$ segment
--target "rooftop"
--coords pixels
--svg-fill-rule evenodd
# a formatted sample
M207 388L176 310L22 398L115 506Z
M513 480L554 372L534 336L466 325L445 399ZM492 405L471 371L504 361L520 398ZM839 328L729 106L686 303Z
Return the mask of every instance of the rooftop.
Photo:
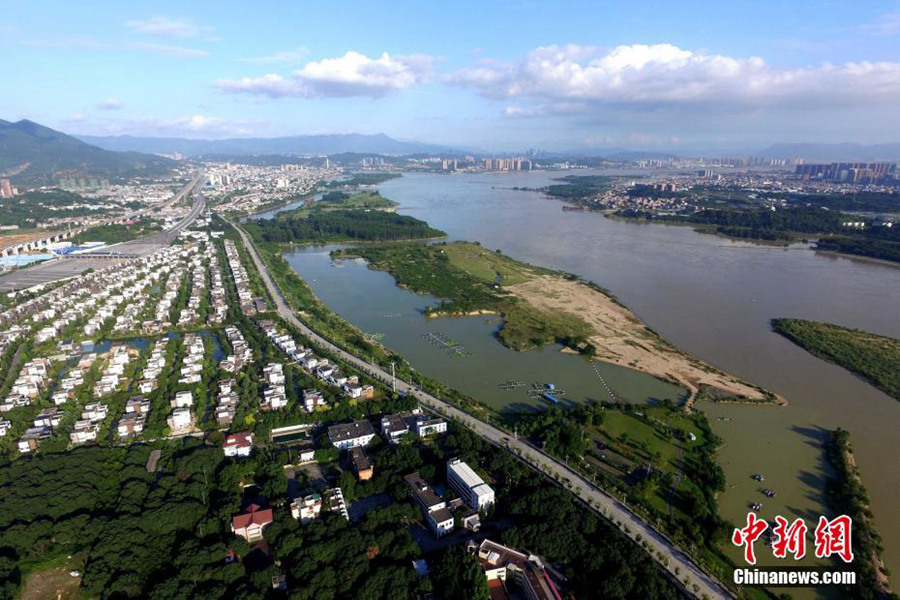
M358 438L369 435L374 435L374 430L371 424L368 420L360 420L351 423L341 424L330 426L328 430L329 439L333 442L340 442Z

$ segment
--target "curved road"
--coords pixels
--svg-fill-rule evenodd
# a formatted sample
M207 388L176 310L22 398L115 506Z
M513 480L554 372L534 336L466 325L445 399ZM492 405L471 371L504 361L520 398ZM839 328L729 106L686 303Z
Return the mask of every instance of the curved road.
M541 470L571 484L570 489L613 523L621 522L624 533L633 539L640 535L642 545L645 541L650 545L649 553L658 563L657 552L668 559L668 565L660 563L688 592L698 597L719 598L731 598L731 594L722 587L717 580L703 571L686 555L670 541L627 509L623 504L583 478L565 465L522 440L514 439L495 427L477 419L452 405L397 378L396 387L398 391L411 395L438 412L461 422L483 438L497 446L506 447L531 464L540 466ZM233 222L229 221L237 230L277 308L278 314L293 325L307 337L361 371L389 384L392 379L390 373L345 351L319 335L299 320L283 298L247 234ZM686 576L690 579L689 585L683 586ZM694 592L693 585L699 585L698 591ZM677 567L679 574L674 574Z

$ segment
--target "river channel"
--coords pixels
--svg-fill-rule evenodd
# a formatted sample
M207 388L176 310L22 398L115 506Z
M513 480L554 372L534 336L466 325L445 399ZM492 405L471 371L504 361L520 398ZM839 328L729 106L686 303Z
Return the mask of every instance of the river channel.
M813 524L825 511L822 480L829 475L821 450L825 432L838 426L848 429L884 542L887 567L900 573L900 522L895 495L900 488L900 455L895 450L900 424L900 404L842 369L818 360L770 330L770 318L793 317L821 320L900 338L900 267L820 254L804 247L780 248L760 246L697 233L686 227L625 223L597 214L561 211L562 204L539 193L512 189L543 187L562 174L554 172L449 175L409 174L378 186L384 196L400 203L398 212L422 219L456 239L474 241L536 265L573 272L608 289L656 331L687 352L787 397L791 404L785 408L701 404L724 444L718 456L728 478L728 489L720 498L721 516L736 523L744 521L749 502L763 501L762 517L799 516ZM565 392L561 403L610 398L609 391L631 401L679 397L679 389L633 371L559 353L555 347L528 353L512 353L494 339L497 321L481 317L427 320L420 313L433 299L397 289L389 275L368 270L364 264L349 260L333 266L326 248L305 248L287 254L290 263L329 306L368 333L379 334L385 344L402 354L418 369L499 408L546 405L519 389L502 392L497 383L513 381L552 383ZM776 498L762 498L753 474L764 473L767 487L777 490ZM422 337L436 333L443 342Z

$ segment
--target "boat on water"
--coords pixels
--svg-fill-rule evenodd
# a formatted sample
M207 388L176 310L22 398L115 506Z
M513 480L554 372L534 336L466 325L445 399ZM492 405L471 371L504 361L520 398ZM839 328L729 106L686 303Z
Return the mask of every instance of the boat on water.
M542 397L546 400L554 404L558 404L559 402L558 398L557 398L552 394L548 392L542 393Z
M775 497L776 493L774 490L770 489L763 489L762 492L764 495L770 498Z
M761 474L756 474L752 475L752 479L753 479L760 482L765 481L765 476Z

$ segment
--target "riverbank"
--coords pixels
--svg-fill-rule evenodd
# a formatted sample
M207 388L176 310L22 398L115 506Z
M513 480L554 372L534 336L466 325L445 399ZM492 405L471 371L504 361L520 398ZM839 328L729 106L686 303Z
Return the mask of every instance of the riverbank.
M786 404L785 399L690 356L674 347L645 325L636 315L599 287L572 276L526 264L472 243L455 242L429 246L377 246L345 249L333 253L334 259L359 257L368 261L370 268L391 273L398 285L419 293L427 293L445 300L425 313L430 316L449 316L498 313L503 317L503 325L497 336L505 345L516 350L529 350L557 342L576 352L651 375L659 379L676 384L687 391L687 404L693 404L703 390L712 390L706 397L736 402Z
M828 482L827 491L830 503L836 514L846 515L852 518L852 545L856 556L852 566L858 574L857 584L844 590L848 598L888 598L892 597L885 565L881 556L883 549L880 537L876 530L867 492L860 476L853 454L849 432L839 428L830 433L826 448L826 455L837 476Z
M547 312L577 314L587 322L593 332L588 338L596 358L647 373L664 380L670 381L687 389L689 393L688 404L693 404L702 390L707 387L722 392L726 396L716 395L722 401L787 405L787 400L686 354L673 346L650 329L631 311L605 294L578 281L547 274L537 276L529 281L509 287L509 291L539 310Z
M832 324L800 319L773 319L772 325L773 330L796 344L814 356L846 369L895 399L900 401L900 371L897 366L900 362L900 340L855 329L851 329Z

